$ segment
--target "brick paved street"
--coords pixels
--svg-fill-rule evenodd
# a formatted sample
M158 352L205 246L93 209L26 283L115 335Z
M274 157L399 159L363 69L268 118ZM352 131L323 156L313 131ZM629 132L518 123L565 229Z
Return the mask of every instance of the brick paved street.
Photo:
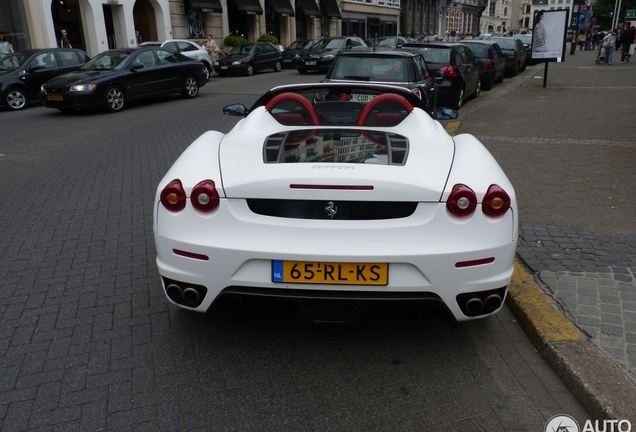
M181 151L206 129L229 130L237 119L220 115L220 107L233 102L251 103L263 90L263 81L289 82L299 76L294 70L248 77L212 80L197 99L187 101L174 97L162 102L138 104L119 114L83 113L68 115L37 106L18 113L1 111L0 174L0 355L0 430L5 431L111 430L124 431L300 431L538 431L552 415L567 413L582 423L588 416L535 349L507 308L497 316L451 328L435 316L400 308L379 308L364 325L352 326L315 326L298 323L283 305L272 304L268 315L263 305L232 304L208 318L169 306L163 294L156 269L152 225L152 210L156 184ZM239 94L227 94L233 85Z

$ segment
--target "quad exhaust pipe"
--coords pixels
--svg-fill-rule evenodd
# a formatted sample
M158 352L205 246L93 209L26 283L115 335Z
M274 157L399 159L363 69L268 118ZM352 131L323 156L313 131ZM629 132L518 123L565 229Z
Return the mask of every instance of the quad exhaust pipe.
M173 281L166 281L166 293L169 298L176 303L187 306L194 307L198 306L202 299L202 293L204 296L206 291L205 287L195 287L187 285L186 284Z
M499 309L503 303L503 297L505 294L505 288L500 289L473 293L460 294L457 298L458 304L466 316L473 317L491 313Z

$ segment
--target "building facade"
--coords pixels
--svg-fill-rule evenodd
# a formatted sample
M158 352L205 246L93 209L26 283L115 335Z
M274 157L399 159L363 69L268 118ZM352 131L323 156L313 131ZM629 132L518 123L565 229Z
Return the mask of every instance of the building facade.
M221 46L225 37L231 34L242 36L251 42L266 34L276 35L281 45L286 46L298 38L314 38L355 34L365 38L375 36L396 35L400 34L400 0L0 0L0 33L10 38L15 50L59 46L63 29L73 47L83 49L91 56L108 49L138 46L139 42L180 38L204 41L210 32Z

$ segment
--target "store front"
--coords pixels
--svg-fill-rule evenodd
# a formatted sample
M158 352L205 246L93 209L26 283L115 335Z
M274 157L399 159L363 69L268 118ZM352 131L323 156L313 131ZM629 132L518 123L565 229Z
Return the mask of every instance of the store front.
M31 39L27 27L26 13L24 8L23 1L19 0L0 0L0 35L3 35L4 40L8 40L13 47L15 52L17 51L31 48Z

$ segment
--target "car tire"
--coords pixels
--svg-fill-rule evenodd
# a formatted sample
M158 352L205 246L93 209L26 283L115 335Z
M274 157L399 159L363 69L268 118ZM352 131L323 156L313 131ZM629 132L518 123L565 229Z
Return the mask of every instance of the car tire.
M247 66L246 73L247 76L252 76L254 73L254 69L252 64L248 64Z
M199 86L196 77L191 75L192 76L187 76L184 82L182 89L181 95L185 98L193 98L197 96L199 92Z
M483 87L485 91L486 90L491 90L493 87L495 82L494 75L489 81L485 83Z
M525 71L527 67L527 63L525 61L523 65L519 70L519 72L521 72Z
M213 69L210 67L209 67L206 65L206 82L210 79Z
M505 73L502 73L498 79L495 81L500 84L501 83L503 83L505 75Z
M126 105L126 97L123 91L119 86L115 85L110 85L106 90L104 94L104 98L103 102L104 108L107 112L118 112L124 109Z
M276 72L280 72L282 69L282 63L279 61L277 61L274 67L274 71Z
M4 105L9 109L15 111L21 110L25 108L27 104L28 100L26 92L22 89L18 87L9 88L4 97Z
M298 70L299 74L303 74L303 75L307 73L307 69L303 68L297 68L297 72Z
M513 77L517 75L518 75L519 71L519 64L516 64L514 68L511 73L511 77L512 75Z
M481 92L481 80L479 80L476 87L475 92L473 96L473 98L478 98L480 96Z
M465 91L465 89L463 85L462 85L457 95L456 94L456 99L452 107L453 109L458 110L463 106Z

